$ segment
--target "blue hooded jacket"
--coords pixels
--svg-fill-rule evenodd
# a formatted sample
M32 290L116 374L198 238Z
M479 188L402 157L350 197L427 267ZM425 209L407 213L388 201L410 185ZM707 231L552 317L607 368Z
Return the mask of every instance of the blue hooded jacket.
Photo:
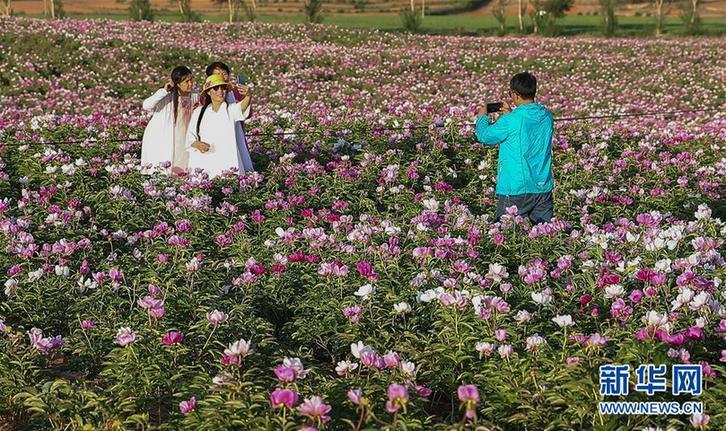
M553 116L545 107L537 103L528 103L516 107L510 113L504 114L493 124L489 124L487 115L480 116L476 123L476 136L479 142L488 145L499 145L496 195L518 195L530 193L545 193L552 190L554 182L552 174L552 150L551 143L553 132Z

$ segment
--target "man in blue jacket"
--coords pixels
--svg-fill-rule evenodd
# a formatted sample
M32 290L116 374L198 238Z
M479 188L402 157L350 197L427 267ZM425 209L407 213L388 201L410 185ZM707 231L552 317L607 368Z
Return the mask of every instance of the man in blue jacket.
M537 83L535 77L526 71L515 75L510 82L511 105L504 102L502 109L504 113L491 125L485 108L479 108L476 126L476 136L479 142L488 145L499 145L496 194L499 198L495 216L497 221L505 213L507 208L513 205L517 207L519 215L529 217L533 223L549 222L553 216L553 204L552 191L554 182L551 168L552 160L552 152L553 116L546 108L534 101Z

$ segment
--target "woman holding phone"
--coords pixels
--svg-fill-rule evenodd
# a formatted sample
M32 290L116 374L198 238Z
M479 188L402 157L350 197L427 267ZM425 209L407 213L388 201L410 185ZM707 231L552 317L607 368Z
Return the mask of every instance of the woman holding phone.
M153 114L144 132L142 143L141 165L155 165L166 162L171 162L172 173L177 175L186 171L188 162L188 153L186 149L186 143L187 127L194 107L199 99L199 95L192 92L193 83L191 70L185 66L178 66L172 70L170 81L143 102L143 108Z
M254 169L247 144L244 128L244 122L239 122L235 124L235 132L239 154L243 168L247 172L252 172ZM249 89L246 85L246 78L242 75L237 75L237 85L232 87L232 91L228 92L226 101L231 104L241 101L244 97L243 93L247 93ZM231 72L229 66L222 62L214 62L207 66L205 72L208 77L213 74L217 74L223 77L225 81L229 82L231 77Z
M187 147L189 151L189 170L202 169L206 171L211 178L218 176L228 169L232 169L238 173L245 171L237 147L235 128L236 123L245 120L249 115L251 98L249 92L245 89L239 90L244 92L241 102L228 103L228 93L233 90L233 85L227 82L221 75L213 74L206 78L201 95L202 106L197 107L192 113L187 134Z

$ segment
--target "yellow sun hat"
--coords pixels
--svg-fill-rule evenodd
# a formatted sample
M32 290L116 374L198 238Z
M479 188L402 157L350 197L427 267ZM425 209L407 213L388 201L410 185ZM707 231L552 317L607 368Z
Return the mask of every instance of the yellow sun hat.
M209 76L205 80L201 94L206 94L208 90L214 87L222 85L226 85L228 92L234 88L232 84L228 83L223 77L217 74L213 74Z

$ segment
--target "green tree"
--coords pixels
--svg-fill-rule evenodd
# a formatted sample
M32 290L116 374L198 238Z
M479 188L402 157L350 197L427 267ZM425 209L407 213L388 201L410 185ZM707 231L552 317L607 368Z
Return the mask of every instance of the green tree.
M0 5L2 5L2 15L7 16L11 16L12 14L12 4L11 0L2 0L1 2L0 0Z
M322 0L306 0L304 7L304 11L306 16L307 22L312 23L319 23L323 21L322 12Z
M506 34L506 19L505 10L508 0L497 0L494 6L492 13L499 25L499 34L502 35Z
M405 9L400 12L400 16L401 22L403 26L407 31L415 33L420 31L422 26L422 15L418 13L414 10Z
M532 3L534 7L532 18L534 25L534 34L555 35L560 31L557 25L557 19L564 17L567 11L572 7L574 0L534 0Z
M239 14L239 10L245 6L243 0L212 0L213 3L227 6L229 17L229 21L230 23L234 21L238 20ZM254 8L254 1L252 4Z
M176 0L175 2L177 5L182 21L189 22L200 21L201 17L191 9L191 0ZM172 4L175 0L171 0Z
M128 11L131 19L137 21L154 21L154 16L153 10L151 7L150 0L131 0Z
M51 18L55 19L58 18L63 18L65 17L65 13L62 0L50 0L50 8Z
M660 37L663 33L663 18L667 11L664 11L664 9L669 0L654 0L654 14L656 27L655 30L655 35Z
M686 34L691 35L697 35L700 31L701 20L698 11L700 0L691 0L683 4L682 9L681 17L686 27Z
M610 37L614 36L617 28L617 18L615 15L615 10L619 4L621 0L599 0L600 5L601 9L602 19L602 32L605 37Z

